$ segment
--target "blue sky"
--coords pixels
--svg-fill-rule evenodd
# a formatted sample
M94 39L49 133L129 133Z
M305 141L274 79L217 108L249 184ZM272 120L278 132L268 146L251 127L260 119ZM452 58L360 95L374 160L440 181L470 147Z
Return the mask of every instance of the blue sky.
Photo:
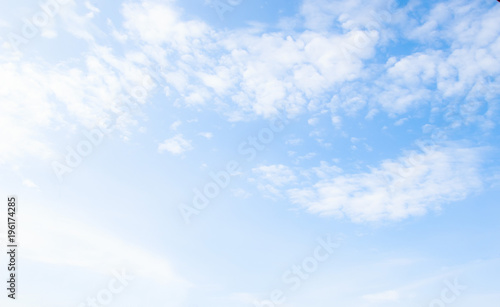
M499 4L495 1L341 1L155 0L110 2L59 0L1 3L0 18L0 188L4 197L14 194L19 197L19 299L13 302L2 295L2 306L158 306L187 307L210 306L314 307L333 306L494 306L499 300L500 253L498 220L500 191L499 142L500 53ZM6 226L0 232L2 245L6 245ZM6 210L0 211L0 220L6 220ZM2 253L0 263L7 263L6 253Z

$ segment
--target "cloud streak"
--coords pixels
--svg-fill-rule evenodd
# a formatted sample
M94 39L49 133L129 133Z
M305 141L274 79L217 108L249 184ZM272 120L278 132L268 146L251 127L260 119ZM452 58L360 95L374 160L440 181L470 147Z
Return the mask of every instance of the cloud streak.
M368 172L346 174L337 169L332 171L332 167L323 162L320 167L300 171L302 175L310 176L315 173L322 176L312 180L302 177L304 183L313 182L299 187L292 187L291 180L296 175L283 165L275 165L260 167L262 179L268 180L267 189L275 194L285 193L291 202L304 208L310 213L341 218L346 217L355 222L372 222L392 220L400 220L414 216L422 216L430 210L439 210L444 204L465 199L469 195L480 190L484 180L480 173L482 158L487 149L475 147L463 147L455 143L451 144L429 147L422 152L411 151L396 160L385 160L377 167L370 168ZM270 171L262 173L262 169ZM282 172L286 169L287 173Z

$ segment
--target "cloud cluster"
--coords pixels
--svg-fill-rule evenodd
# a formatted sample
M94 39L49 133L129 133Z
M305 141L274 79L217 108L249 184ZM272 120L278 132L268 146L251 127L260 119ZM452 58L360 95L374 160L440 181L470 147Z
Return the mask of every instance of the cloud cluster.
M61 61L56 65L33 60L14 53L1 56L0 128L11 133L2 135L0 141L13 146L0 150L0 164L24 154L47 158L54 154L48 134L60 131L76 132L78 128L90 128L103 121L113 121L115 127L125 133L138 120L131 114L130 99L139 104L146 103L152 90L160 83L175 106L204 107L225 114L230 121L249 120L256 116L269 117L283 110L290 116L329 109L334 126L341 127L343 115L354 115L366 109L369 118L380 111L393 115L406 113L424 105L450 122L452 127L477 123L486 129L494 128L498 109L495 99L500 91L500 30L494 26L500 9L478 1L457 3L441 2L426 8L413 1L402 7L377 1L367 3L318 0L305 0L290 26L271 29L268 25L257 24L234 30L219 30L198 19L187 20L173 1L161 2L146 0L135 3L126 2L121 6L122 24L108 20L109 36L117 39L112 47L100 42L93 25L93 16L100 12L87 4L88 15L79 16L74 3L64 9L60 19L73 25L68 32L88 44L80 60ZM311 171L324 174L313 186L286 191L292 201L320 214L347 215L356 220L397 219L426 212L430 203L442 203L462 198L480 184L472 162L455 157L450 149L442 148L431 155L423 154L424 167L406 166L401 161L383 162L380 167L368 173L334 176L330 169ZM281 196L279 189L293 182L294 175L282 165L257 168L256 174L267 174L265 189ZM176 135L158 145L158 151L179 155L195 147L179 130ZM419 42L420 50L407 49L408 54L391 56L391 49L401 42L410 45ZM394 165L414 171L412 176L403 180L389 176ZM399 188L390 193L379 177L390 177L389 184ZM466 156L474 156L474 149L456 149ZM153 81L145 68L157 67ZM318 119L310 119L310 125L318 125ZM203 133L204 138L210 139L213 134ZM297 159L313 158L313 153ZM174 123L171 129L176 130L180 124ZM288 142L300 144L299 138ZM122 54L118 47L126 47ZM461 167L450 167L457 162Z
M355 16L337 16L344 21L344 32L334 30L320 31L311 25L307 30L297 31L270 31L264 27L256 26L228 31L217 31L200 21L183 21L173 6L160 4L144 0L141 4L127 4L123 5L124 28L131 39L144 45L141 50L162 65L162 76L166 85L173 88L180 97L178 103L182 105L201 105L212 103L233 120L242 120L245 114L255 114L266 117L276 114L280 110L284 110L293 115L303 112L308 107L311 100L316 100L344 82L357 79L363 74L364 60L372 58L380 38L380 32L384 26L371 15L365 23L357 18L363 14L350 7ZM316 19L317 12L311 12L306 7L310 5L307 1L303 9L303 17L307 20ZM367 10L375 11L381 4L369 4ZM374 21L377 26L367 27L360 26ZM324 7L332 4L323 3ZM159 50L166 51L162 55Z
M405 113L425 106L447 118L455 125L476 123L490 129L494 124L493 117L497 112L492 100L499 90L495 84L500 75L498 54L500 43L500 32L493 26L499 7L491 8L478 1L461 5L449 2L437 3L429 9L413 2L400 8L393 2L374 1L369 3L316 0L303 1L300 11L293 19L292 26L274 30L260 24L233 30L217 30L198 20L184 21L173 1L166 5L144 0L141 4L125 4L123 8L125 34L141 46L142 52L162 66L162 80L179 95L176 99L178 106L196 106L211 105L234 121L249 119L248 115L268 117L285 110L290 116L327 107L332 113L332 120L337 127L343 119L338 114L353 115L363 110L372 115L382 110L392 115ZM400 44L412 45L417 43L422 47L397 57L391 56L390 50ZM460 106L453 103L456 99L465 100ZM453 111L458 116L446 116Z
M167 139L158 146L158 151L161 153L167 151L171 153L171 154L178 155L183 153L194 148L192 146L190 140L185 139L183 135L182 134L178 134L173 137L168 139Z
M413 216L423 215L429 210L439 209L441 205L460 200L482 188L483 180L479 172L485 148L464 147L457 144L449 144L445 146L428 147L422 152L412 151L396 160L385 160L377 167L371 168L369 172L353 173L344 173L338 167L330 166L324 162L318 167L308 170L297 170L301 176L299 180L292 170L282 165L261 166L255 172L261 175L262 182L269 182L270 186L267 191L286 195L291 202L301 206L311 213L327 216L346 217L356 222L371 222L389 220L400 220Z
M393 17L401 29L399 40L407 44L418 44L419 49L400 56L389 56L383 66L370 66L369 78L346 87L332 98L332 112L354 113L367 106L371 115L381 110L393 115L402 114L425 107L430 108L434 114L447 120L451 127L458 127L475 123L488 130L495 126L494 117L498 115L498 108L494 100L500 92L498 84L500 77L500 30L493 26L500 10L496 4L486 5L482 1L461 2L440 2L431 7L427 14L420 15L412 14L416 10L428 10L417 3L411 3Z
M75 129L75 123L88 127L103 119L116 118L116 126L123 130L136 123L135 119L121 111L117 101L127 101L136 87L144 87L136 92L139 103L144 103L153 87L150 80L144 89L145 67L159 67L157 79L177 106L205 106L223 113L230 121L247 120L255 116L269 117L283 110L291 116L320 109L329 109L334 126L341 127L343 113L350 115L366 110L371 116L381 110L391 114L401 114L428 104L454 126L477 123L484 128L493 128L497 109L494 99L500 91L499 80L500 29L494 26L500 8L487 6L479 1L463 3L440 2L428 10L412 2L402 8L391 2L373 1L368 3L318 0L305 0L291 27L271 30L267 25L257 25L231 30L219 30L198 19L186 20L174 1L161 2L146 0L135 3L123 3L121 11L123 22L119 25L108 19L109 35L117 40L114 48L97 42L104 33L95 29L94 17L100 11L91 5L86 5L87 15L78 15L78 6L72 2L61 9L60 18L70 34L88 44L81 61L61 62L55 67L48 63L39 63L17 56L3 56L0 60L5 87L1 104L4 127L11 126L16 113L30 105L31 110L26 112L27 121L4 140L23 139L23 144L18 144L21 152L49 156L52 148L43 141L45 132L37 128L70 126L69 132ZM384 50L389 50L399 42L411 44L419 41L424 50L397 57L376 57ZM18 153L1 152L0 160L5 161ZM125 53L119 56L116 46L127 46ZM428 13L416 15L417 9Z

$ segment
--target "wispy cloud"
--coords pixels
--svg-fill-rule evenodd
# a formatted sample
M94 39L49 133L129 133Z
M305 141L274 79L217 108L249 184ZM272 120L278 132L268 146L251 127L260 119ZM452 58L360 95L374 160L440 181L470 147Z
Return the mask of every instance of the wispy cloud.
M287 194L291 202L300 205L312 213L328 216L346 217L356 222L371 222L385 220L399 220L413 216L423 215L429 210L436 210L446 203L461 200L481 189L484 180L480 173L481 164L486 148L462 147L457 144L446 144L448 145L429 147L420 153L412 151L395 160L385 160L377 167L373 167L369 172L345 174L337 167L322 163L320 167L300 170L304 176L303 185L293 171L284 165L263 166L253 169L254 173L260 175L260 187L275 195ZM316 175L318 179L309 185L311 175ZM301 187L292 187L297 184Z
M199 135L207 139L211 139L213 137L213 133L209 132L200 132Z
M29 179L24 179L26 180L23 180L22 184L27 187L32 188L39 188L34 182Z
M177 135L171 138L167 139L158 146L158 151L161 153L167 151L175 155L179 155L185 152L193 149L193 147L190 140L185 139L183 135L181 134L177 134Z
M48 208L38 209L30 207L23 216L25 226L21 239L23 243L23 258L54 267L59 266L64 267L66 271L75 273L78 269L84 269L89 272L96 273L107 273L111 271L126 268L128 272L135 277L135 283L142 283L149 280L149 286L160 285L169 289L164 294L176 303L184 297L191 286L189 282L174 272L172 266L165 257L154 253L141 247L122 240L122 239L102 229L98 229L74 219L52 212ZM75 285L77 274L67 278L65 281ZM50 219L51 223L47 223Z
M482 148L462 148L453 146L449 147L434 148L422 153L411 152L408 156L395 160L385 160L378 168L372 168L370 172L364 173L342 175L319 181L311 187L302 189L290 189L289 194L292 202L302 205L310 212L323 215L346 216L357 222L386 220L398 220L412 216L424 215L429 209L439 209L442 204L463 199L471 193L481 188L482 181L478 167L480 163Z
M288 167L282 164L278 165L260 166L252 170L255 174L259 175L262 179L271 183L277 186L283 186L286 184L296 181L297 179L292 170Z

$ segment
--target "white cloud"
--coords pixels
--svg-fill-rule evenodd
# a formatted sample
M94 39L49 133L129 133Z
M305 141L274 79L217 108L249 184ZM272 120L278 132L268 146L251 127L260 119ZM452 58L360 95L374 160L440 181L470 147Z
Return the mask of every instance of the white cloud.
M245 199L253 195L249 192L241 188L237 188L235 189L231 189L231 191L234 197L241 198Z
M457 30L462 26L458 21L456 5L449 3L438 3L428 15L428 21L448 22L452 25L445 30L458 35L450 35L438 26L435 30L453 49L437 51L432 48L397 59L390 59L383 71L376 71L375 66L366 67L363 61L373 58L377 46L385 44L397 34L389 27L428 22L424 20L413 21L408 14L408 8L396 8L393 2L376 1L371 3L316 0L306 0L302 5L297 20L302 20L308 31L271 32L263 33L264 28L252 27L226 31L219 31L198 20L185 20L173 0L162 3L147 0L140 3L127 3L122 6L123 26L121 33L108 21L114 36L124 41L128 38L140 43L140 53L145 55L141 65L158 65L163 68L159 76L166 82L164 89L171 94L174 89L179 95L174 105L196 107L212 103L218 111L224 113L232 120L247 120L250 113L268 117L282 109L293 116L324 104L324 95L340 89L330 102L333 124L340 128L342 120L337 111L342 108L349 114L354 114L369 105L371 114L376 113L375 104L390 113L401 114L437 98L425 87L436 83L443 97L467 94L466 90L478 83L474 77L498 73L499 33L493 25L496 10L476 9L470 6L460 12L460 17L471 27L467 34ZM93 42L90 17L77 19L74 5L70 5L61 14L67 22L73 20L80 25L69 32ZM471 102L460 115L470 122L482 123L486 119L485 127L494 125L491 114L478 114L479 108ZM97 48L98 57L128 79L135 74L123 61L111 61L104 48ZM378 77L372 88L360 87L355 82L370 81L370 74ZM91 111L73 101L70 109L91 115ZM98 13L95 7L87 5L89 12ZM453 9L453 14L446 13L446 9ZM478 65L463 65L472 61ZM171 51L167 58L166 48Z
M127 3L123 5L122 12L125 19L124 26L132 35L147 43L160 45L166 43L172 44L177 50L185 52L191 49L190 45L197 39L202 38L210 30L205 23L198 21L190 21L184 22L180 20L180 13L170 4L174 1L168 1L164 4L156 3L152 1L143 1L140 3Z
M0 99L0 130L8 132L0 134L0 142L5 145L0 150L0 164L18 157L27 155L42 158L47 158L53 155L52 149L44 139L43 130L47 128L57 120L55 112L56 104L49 99L50 91L47 90L47 84L39 66L33 63L22 63L17 59L4 57L0 57L0 81L2 85Z
M208 139L211 139L213 136L214 135L210 132L200 132L199 135Z
M319 166L308 169L302 170L301 173L304 177L310 178L314 176L321 179L325 179L330 178L339 174L343 172L341 168L337 166L333 165L331 165L325 161L321 161Z
M258 176L257 180L253 178L249 181L254 181L257 183L257 187L263 194L263 195L272 199L281 198L286 197L283 193L283 187L296 181L297 178L293 171L288 167L282 164L278 165L260 166L252 169L252 172Z
M32 188L39 188L38 185L37 185L32 181L28 179L24 179L26 180L23 180L22 184L27 187Z
M296 160L296 163L298 163L303 160L309 160L315 157L317 154L313 152L310 152L306 154L301 156L298 156Z
M0 148L0 164L27 156L43 159L55 158L58 150L54 144L66 144L68 136L81 130L94 128L104 122L119 133L128 134L130 128L137 123L135 117L140 114L140 107L146 100L154 85L141 68L142 63L130 60L130 53L123 57L115 56L110 49L94 45L92 49L82 57L81 62L74 61L70 63L60 62L57 66L39 59L32 61L28 58L22 58L9 54L0 56L0 80L2 84L0 91L0 129L10 132L0 135L0 141L10 146ZM65 131L65 135L58 134Z
M308 103L308 99L322 95L344 81L356 79L362 74L363 64L362 59L370 59L374 54L374 48L380 38L376 30L349 27L345 33L304 31L287 35L279 32L262 33L262 29L253 27L221 32L211 28L207 25L198 21L181 21L180 12L172 3L160 4L144 0L141 4L127 4L123 6L124 23L126 35L148 45L143 50L148 55L150 49L166 45L176 51L171 57L177 55L177 60L166 68L162 75L168 85L172 85L181 97L178 102L190 106L202 105L210 101L215 101L218 109L234 120L246 119L245 114L251 113L267 117L271 116L280 110L284 110L293 115L303 112ZM367 42L359 43L363 38L368 38ZM217 58L211 57L214 52L218 54Z
M182 134L178 134L170 139L166 139L163 143L159 144L158 149L159 152L162 153L166 151L170 152L171 154L178 155L193 149L193 147L190 140L186 140L183 136Z
M82 39L89 43L94 43L95 39L94 35L99 35L101 32L92 21L97 12L95 7L91 5L84 5L85 14L81 14L82 9L81 4L71 0L62 5L58 13L58 17L60 17L62 22L60 28L72 34L74 37Z
M442 204L463 199L483 186L479 168L483 149L462 147L451 144L447 147L437 147L427 148L421 153L411 152L406 156L396 160L387 160L382 162L380 166L365 173L324 176L311 186L287 189L291 201L304 207L311 213L341 217L345 216L356 222L388 220L399 220L412 216L424 215L429 209L439 209Z
M32 207L23 216L23 220L26 224L23 232L19 234L19 239L23 244L23 257L36 263L40 263L54 267L62 267L69 272L65 282L72 284L77 284L77 279L82 269L89 274L107 274L111 271L125 269L128 275L132 275L135 279L130 283L137 286L142 283L147 283L148 288L159 286L167 290L161 296L169 298L173 306L180 306L192 284L177 274L168 260L162 255L157 254L134 244L124 241L103 229L94 228L86 223L49 211L45 207L39 208ZM78 293L77 299L81 299L81 293ZM51 223L47 223L50 219ZM132 292L134 288L130 288Z
M170 129L176 131L178 128L182 123L182 121L178 120L174 122L173 122L170 127Z
M318 124L319 122L319 118L315 117L317 118L311 118L308 120L308 124L312 126L314 126Z
M399 126L403 125L407 120L408 122L408 118L402 118L398 120L394 123L395 126Z
M303 140L299 138L293 138L286 140L286 142L285 143L289 145L295 146L299 145L303 143Z
M283 186L290 183L295 181L297 178L292 170L288 167L280 164L278 165L260 166L252 169L253 173L254 173L260 176L260 178L271 183L276 186Z
M321 31L330 30L333 26L337 26L345 30L350 30L354 29L367 28L380 30L385 28L386 24L390 23L394 12L395 1L384 1L378 0L367 3L359 0L350 1L326 0L305 0L301 7L301 13L305 20L305 26L312 30Z
M10 23L9 23L6 21L0 18L0 28L8 28L10 27Z
M108 85L107 92L97 85L89 100L102 100L108 91L118 98L125 80L137 82L137 65L159 65L162 69L160 76L166 83L165 92L177 91L178 97L174 104L197 107L210 104L233 120L248 120L247 113L269 117L283 109L292 116L324 104L329 94L338 91L329 104L332 112L332 123L339 128L343 119L336 112L341 109L352 115L368 105L373 115L377 106L390 113L400 114L424 104L454 95L467 95L480 79L489 75L499 75L500 31L494 26L499 9L476 5L466 5L461 9L454 3L439 3L421 20L413 20L408 7L396 8L394 2L374 1L367 3L358 0L349 2L341 1L305 0L296 19L308 30L264 33L265 28L250 27L241 29L220 31L199 20L186 20L173 1L129 3L122 4L123 28L118 31L110 20L111 35L123 41L130 39L142 46L136 52L144 55L139 64L117 59L108 48L95 47L96 58L90 56L86 59L90 70L96 69L98 83ZM386 67L376 65L366 66L364 61L373 58L378 47L395 38L398 31L391 30L392 25L401 27L405 37L420 38L431 29L446 43L442 51L436 51L432 45L421 52L388 60ZM70 110L86 117L103 115L69 95L75 87L72 83L90 82L84 71L74 69L64 73L65 80L49 81L58 85L53 90L59 99L67 99ZM72 2L61 11L62 20L71 25L67 31L78 37L83 37L94 46L92 16L81 17L75 13L77 6ZM484 127L494 125L493 111L482 115L474 101L480 91L476 89L471 101L462 108L460 121L467 123L485 123ZM416 25L428 29L420 34L409 35L409 28ZM98 9L86 2L86 9L91 15L98 13ZM425 87L436 84L440 95L436 95ZM369 89L355 82L368 81L374 85ZM116 76L105 71L111 68L115 70ZM442 23L450 24L446 28L440 27ZM490 82L486 88L493 87L494 82Z
M368 107L366 118L371 118L382 110L394 116L427 107L432 108L434 116L440 115L449 122L451 127L475 124L484 129L492 129L496 124L495 118L499 114L494 100L500 92L500 87L496 81L500 78L500 28L492 26L500 11L499 5L485 5L479 1L468 2L463 0L458 4L454 2L441 2L432 6L429 12L417 15L424 16L421 20L412 13L416 10L427 11L422 2L414 1L401 8L392 10L383 25L397 26L403 33L396 31L391 34L401 35L401 39L420 44L418 52L408 49L406 54L399 57L390 57L383 66L371 65L366 67L356 80L347 80L335 94L330 104L331 111L337 125L341 122L342 112L348 115L353 115ZM368 12L352 16L349 10L352 3L328 6L327 0L310 0L303 5L312 16L328 16L331 11L335 16L328 21L333 28L339 23L341 27L353 28L363 28L367 24L361 19L374 14ZM340 17L334 18L343 12L345 18L355 20L343 24ZM386 41L382 37L377 43L383 45ZM364 6L354 1L353 7ZM313 6L317 3L321 4L317 9ZM380 33L392 32L385 29Z

